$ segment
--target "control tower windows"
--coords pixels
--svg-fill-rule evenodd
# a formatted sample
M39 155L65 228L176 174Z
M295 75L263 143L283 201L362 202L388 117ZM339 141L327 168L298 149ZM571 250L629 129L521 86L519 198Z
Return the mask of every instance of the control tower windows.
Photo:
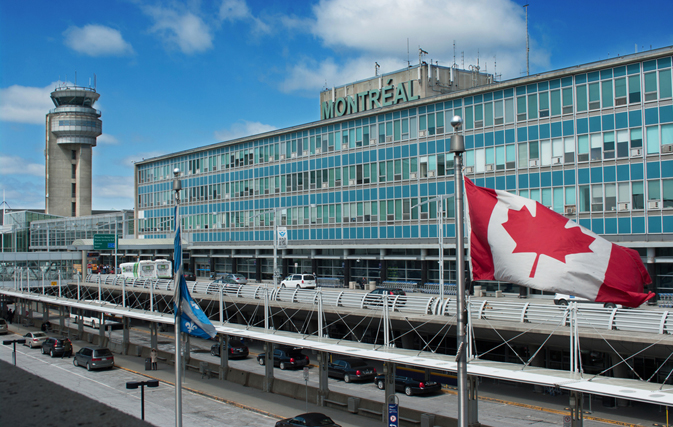
M71 150L71 158L72 160L76 160L77 158L77 151L75 150Z

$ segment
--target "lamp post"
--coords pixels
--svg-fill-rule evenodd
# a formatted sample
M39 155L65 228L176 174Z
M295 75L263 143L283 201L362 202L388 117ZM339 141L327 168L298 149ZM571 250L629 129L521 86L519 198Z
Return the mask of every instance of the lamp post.
M182 396L181 392L182 386L182 376L181 367L179 361L182 361L181 352L181 341L180 302L176 297L175 304L177 308L175 315L175 361L175 388L176 398L175 402L176 422L176 427L182 427ZM179 225L179 208L181 185L179 178L180 170L176 167L173 172L174 173L173 186L175 205L175 222L176 238ZM179 297L179 288L181 283L183 271L182 270L182 253L174 254L174 259L179 259L180 263L177 267L177 271L174 271L176 292L175 296ZM182 238L180 234L179 238Z
M451 138L450 152L454 153L455 199L456 235L457 291L458 306L457 311L457 352L456 356L457 370L458 406L458 427L467 427L469 413L468 409L467 376L467 326L467 320L464 265L463 194L462 154L465 150L463 135L458 133L462 127L463 121L461 117L456 115L451 119L451 124L454 129L454 133Z
M153 388L158 387L160 381L156 380L147 380L149 381L130 382L126 382L126 389L137 389L139 386L141 389L141 420L144 420L145 411L144 408L144 388L145 386Z
M444 210L444 201L448 199L451 196L444 194L427 200L424 202L412 206L411 209L436 201L438 202L437 210L438 220L439 258L439 290L440 300L444 301L444 228L443 222Z

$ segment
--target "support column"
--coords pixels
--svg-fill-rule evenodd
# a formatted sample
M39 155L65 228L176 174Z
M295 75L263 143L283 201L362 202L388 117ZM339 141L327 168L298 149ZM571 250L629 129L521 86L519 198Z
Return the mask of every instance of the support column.
M82 340L84 339L83 334L83 325L84 327L83 321L82 310L80 309L78 309L78 331L79 339Z
M220 367L219 380L226 380L228 372L229 350L228 352L229 343L229 339L230 339L228 335L219 335L220 353Z
M101 313L101 321L99 325L99 345L104 347L105 343L105 333L106 327L105 322L105 318L103 313Z
M468 412L467 421L469 427L477 427L481 426L478 420L478 377L468 375L467 380L467 390L468 394L467 398Z
M390 396L395 395L395 387L396 365L390 362L385 362L383 369L385 376L385 396L384 405L385 409L384 412L385 414L384 425L388 425L389 414L388 413L388 403L391 402Z
M329 394L328 381L328 370L329 354L325 352L318 352L319 372L318 371L319 378L319 385L317 398L317 402L318 406L325 406L325 399L327 399Z
M129 318L127 317L123 317L122 320L123 331L122 340L122 354L124 355L128 355L129 341Z
M49 319L49 309L48 304L43 302L42 304L43 318L43 322L47 322Z
M154 322L151 323L150 333L151 333L150 341L151 348L156 349L158 348L158 324Z
M264 344L265 356L265 377L263 385L263 391L270 393L272 391L274 375L273 372L273 357L274 347L273 343L268 342Z
M571 421L572 419L571 427L583 427L583 393L579 392L571 391L569 399L569 404L571 412Z
M66 311L64 306L60 306L59 304L59 325L62 333L65 328L65 313Z

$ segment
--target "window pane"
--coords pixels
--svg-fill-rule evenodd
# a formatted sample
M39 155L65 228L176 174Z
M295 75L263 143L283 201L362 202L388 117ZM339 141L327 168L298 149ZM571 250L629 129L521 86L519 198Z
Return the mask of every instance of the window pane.
M537 110L537 94L530 94L532 95L528 95L528 118L531 119L535 119L538 117Z
M613 99L612 82L613 81L610 80L602 82L602 98L603 108L612 107L613 105Z
M586 85L581 85L576 87L576 99L577 111L579 112L586 111L587 109L587 100Z
M661 196L660 191L660 181L658 180L652 180L648 181L648 200L656 200L656 201L660 200Z
M632 209L644 209L644 189L642 181L632 182Z
M552 116L561 114L561 101L560 90L554 90L552 91L551 92L551 112Z
M640 77L638 74L633 76L629 76L628 81L629 79L629 103L637 103L641 101L640 92Z
M660 98L668 98L672 97L672 91L671 70L669 69L660 71L659 72L659 94Z
M651 126L646 129L647 143L647 153L650 154L659 153L659 126Z

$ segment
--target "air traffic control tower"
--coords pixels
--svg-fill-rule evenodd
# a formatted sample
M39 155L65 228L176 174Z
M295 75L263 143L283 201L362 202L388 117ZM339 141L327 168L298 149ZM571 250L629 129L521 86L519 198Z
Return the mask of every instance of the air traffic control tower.
M92 149L96 144L96 138L102 134L101 112L92 107L100 96L94 89L74 86L63 86L55 89L51 94L51 98L56 107L46 115L46 168L45 205L47 214L69 217L89 216L92 212Z

